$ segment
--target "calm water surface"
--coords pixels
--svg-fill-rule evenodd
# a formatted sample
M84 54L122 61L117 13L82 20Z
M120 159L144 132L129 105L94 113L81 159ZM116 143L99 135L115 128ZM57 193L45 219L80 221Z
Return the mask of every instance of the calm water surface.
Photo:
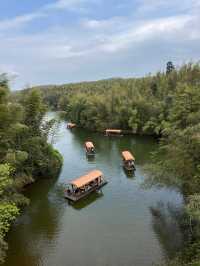
M57 141L55 146L62 154L64 158L64 163L62 171L58 179L54 180L46 179L39 182L30 187L26 193L31 200L31 204L18 219L12 228L8 236L9 247L7 260L4 266L127 266L148 266L174 255L175 251L179 250L182 246L183 238L178 222L178 218L182 208L183 202L182 196L175 190L164 188L160 189L154 188L144 190L141 186L144 180L144 165L149 162L151 152L157 148L157 144L153 139L145 137L134 137L130 136L113 138L107 138L100 134L92 133L79 129L71 131L66 129L66 122L59 125ZM102 170L109 182L103 189L101 193L95 193L75 205L70 205L63 197L63 185L69 181L93 169ZM136 158L136 171L135 176L127 176L121 165L121 152L124 148L132 151ZM84 142L89 139L95 143L97 152L95 160L87 161L83 147Z

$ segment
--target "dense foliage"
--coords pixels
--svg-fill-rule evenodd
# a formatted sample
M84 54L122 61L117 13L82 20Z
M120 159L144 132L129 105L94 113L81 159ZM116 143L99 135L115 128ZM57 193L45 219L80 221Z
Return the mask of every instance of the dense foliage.
M6 234L8 231L11 223L19 213L22 206L28 204L28 199L24 197L21 192L23 187L28 184L32 183L35 179L43 177L52 177L58 174L62 163L62 159L60 155L47 141L49 129L52 125L52 123L43 121L43 118L46 111L46 108L42 100L41 94L37 91L32 90L22 99L18 101L11 100L7 79L5 75L0 75L0 262L2 262L5 256L7 245L4 239Z
M165 126L166 121L168 121L169 112L176 96L178 92L178 88L182 85L186 85L195 89L199 84L199 76L200 68L198 64L190 64L182 66L179 70L175 69L172 63L167 66L166 73L159 73L142 78L118 79L112 79L93 82L87 82L57 86L43 87L37 89L43 92L46 103L54 110L61 110L65 112L67 118L78 124L80 126L92 130L101 131L108 127L112 127L125 129L129 129L138 134L143 134L160 135Z
M158 152L154 156L154 163L151 168L153 174L151 179L147 182L159 184L175 184L184 192L186 203L187 225L190 229L191 234L189 244L177 260L170 262L170 265L199 265L200 261L200 165L200 64L188 64L176 69L171 61L167 63L166 73L159 73L142 78L134 79L115 79L58 86L54 86L43 88L44 98L51 108L58 110L62 110L67 119L78 124L79 126L92 130L101 131L107 128L119 128L129 130L137 134L148 134L160 137L160 147Z

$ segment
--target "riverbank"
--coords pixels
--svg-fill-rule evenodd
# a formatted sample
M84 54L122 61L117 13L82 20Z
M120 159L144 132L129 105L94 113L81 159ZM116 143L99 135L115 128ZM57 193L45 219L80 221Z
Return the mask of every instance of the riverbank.
M46 108L42 100L41 94L33 90L23 98L17 102L16 99L11 99L7 80L5 75L0 76L0 148L1 146L0 155L0 263L4 261L6 253L8 247L5 239L11 225L20 213L29 202L29 199L25 197L22 191L28 184L34 183L37 178L37 180L49 177L53 178L58 175L62 165L62 158L60 154L48 141L49 132L52 126L52 121L48 123L43 122L43 117L46 111Z

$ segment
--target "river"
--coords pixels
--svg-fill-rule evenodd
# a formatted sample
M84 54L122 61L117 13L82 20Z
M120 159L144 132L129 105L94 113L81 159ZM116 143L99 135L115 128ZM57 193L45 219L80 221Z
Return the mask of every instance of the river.
M138 137L128 136L112 138L105 137L98 133L92 133L81 129L67 130L65 122L61 122L58 128L55 146L61 153L64 159L64 164L58 179L44 179L27 188L26 195L32 201L12 227L8 235L9 248L4 266L138 266L149 266L173 256L183 246L183 237L178 220L183 207L183 196L175 189L153 187L148 189L143 187L144 176L149 174L144 171L144 165L150 161L150 153L156 149L158 144L151 137ZM86 173L93 169L98 169L102 171L109 182L102 188L102 192L92 194L87 198L73 205L63 198L63 190L67 182ZM127 149L131 150L136 158L136 169L135 176L127 176L121 165L121 151ZM87 139L94 141L97 153L94 160L87 160L83 146Z

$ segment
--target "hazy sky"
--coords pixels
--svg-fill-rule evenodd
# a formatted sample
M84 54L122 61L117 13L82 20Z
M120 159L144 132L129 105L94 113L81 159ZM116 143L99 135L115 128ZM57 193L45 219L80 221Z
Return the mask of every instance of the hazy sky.
M15 80L12 84L13 88L20 88L26 85L65 83L86 80L93 80L112 77L140 76L163 69L167 61L171 60L177 65L193 60L197 62L200 58L200 0L97 0L7 0L0 3L0 72L7 72L16 76Z

